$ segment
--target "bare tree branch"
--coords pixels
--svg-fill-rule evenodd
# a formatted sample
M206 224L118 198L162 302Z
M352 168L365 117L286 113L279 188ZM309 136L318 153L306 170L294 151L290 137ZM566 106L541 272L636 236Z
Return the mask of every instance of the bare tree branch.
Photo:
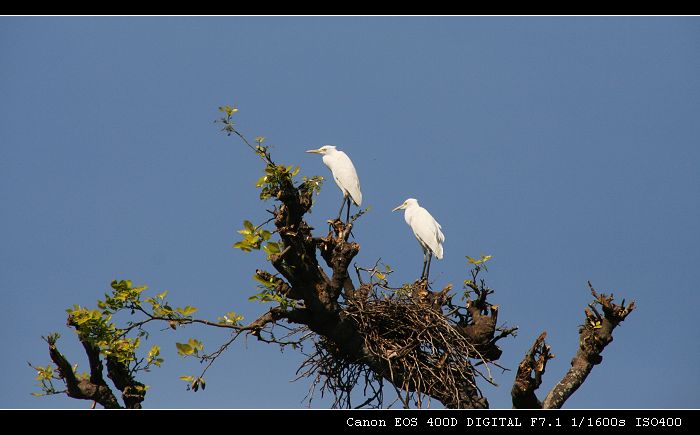
M623 303L618 305L613 303L613 295L598 294L589 281L588 283L591 293L595 300L589 307L594 311L585 310L586 318L584 324L580 329L579 348L571 363L571 367L563 378L549 393L543 401L543 408L560 408L564 403L580 386L585 380L595 365L600 364L603 358L601 354L606 346L613 341L612 331L635 309L635 301L630 302L626 307ZM594 303L600 305L603 311L603 316L596 312Z
M550 346L545 343L546 332L543 332L535 341L532 346L519 365L511 392L513 405L514 408L525 408L538 409L542 408L542 404L535 395L535 391L541 386L542 376L545 372L547 361L555 357L550 351Z

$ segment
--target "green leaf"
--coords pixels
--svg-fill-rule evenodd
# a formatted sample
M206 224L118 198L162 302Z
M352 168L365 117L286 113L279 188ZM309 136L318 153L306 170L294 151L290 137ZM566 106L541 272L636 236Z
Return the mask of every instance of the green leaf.
M253 279L266 286L268 285L268 281L258 274L257 273L253 275Z
M256 245L259 241L259 236L256 234L245 235L244 240L245 242L252 246Z
M263 248L264 251L270 255L272 255L277 254L281 252L280 248L279 243L275 242L268 242Z
M259 188L263 186L268 180L268 176L266 175L264 175L259 178L255 185Z
M490 255L481 255L480 259L477 260L471 257L467 256L465 257L468 259L468 263L476 265L479 265L491 259L493 257Z
M182 356L192 355L194 352L194 350L191 345L184 343L176 343L176 347L178 351L178 354Z
M235 325L240 324L238 323L244 319L245 318L241 315L240 315L233 311L227 313L223 316L222 317L218 317L219 324Z
M36 367L37 373L36 380L41 381L48 380L52 379L52 378L54 374L54 370L51 364L50 364L45 367L41 367L41 366Z
M251 221L247 221L249 220L244 220L244 228L250 232L251 233L253 233L255 228Z
M160 347L156 345L153 345L150 350L147 357L148 360L152 360L157 356L160 354Z
M185 316L188 316L192 314L197 311L198 311L198 308L194 307L192 307L188 305L184 308L177 308L176 311L181 314Z
M192 348L195 352L203 350L204 346L201 342L195 339L191 338L188 341L188 343Z
M233 106L225 105L227 106L221 106L218 108L220 112L227 113L225 114L229 117L231 116L239 110Z

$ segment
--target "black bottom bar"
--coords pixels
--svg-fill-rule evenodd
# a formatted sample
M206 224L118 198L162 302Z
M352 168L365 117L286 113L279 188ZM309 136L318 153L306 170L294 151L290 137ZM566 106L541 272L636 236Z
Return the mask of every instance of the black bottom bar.
M325 433L400 433L404 432L439 433L465 433L473 430L482 433L494 432L513 433L531 432L544 433L581 433L593 430L612 430L616 432L694 432L700 428L698 424L700 411L694 410L470 410L300 410L136 410L120 411L98 410L4 410L0 412L6 427L12 419L23 425L30 423L33 430L67 428L79 426L97 428L116 423L129 430L145 430L155 423L159 431L174 429L180 431L192 429L234 429L237 433L247 429L261 430L266 433L277 430L310 431L321 430Z

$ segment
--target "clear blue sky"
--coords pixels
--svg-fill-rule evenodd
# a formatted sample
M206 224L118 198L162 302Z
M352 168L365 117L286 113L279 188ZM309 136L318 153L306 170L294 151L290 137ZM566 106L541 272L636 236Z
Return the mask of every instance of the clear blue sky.
M114 278L129 278L158 292L168 289L175 305L195 305L209 319L235 309L251 320L266 308L246 301L254 292L253 271L264 263L262 254L246 254L231 248L244 218L260 221L267 215L254 187L262 166L240 143L219 133L213 122L220 104L237 104L239 129L250 136L266 135L279 162L300 164L305 175L329 175L318 156L302 152L330 142L349 153L361 178L365 204L373 207L353 232L362 246L356 263L369 266L379 257L396 268L395 283L414 280L420 273L422 252L400 214L389 211L408 197L415 197L441 222L446 237L444 261L433 261L431 275L437 288L466 278L466 255L492 254L487 281L498 291L492 301L501 305L500 319L521 328L519 337L502 341L502 365L514 369L536 336L545 329L557 358L549 363L541 395L563 375L577 347L577 329L590 298L585 281L638 303L584 386L567 403L567 407L699 407L698 283L700 279L700 18L17 18L0 19L0 287L3 297L0 407L89 407L90 403L63 398L33 398L34 373L25 363L45 364L49 360L41 335L61 331L60 348L75 362L87 365L73 334L65 327L65 308L74 303L93 305ZM166 366L141 379L151 386L146 407L300 407L309 384L291 383L301 356L251 340L237 344L210 371L205 393L187 393L178 375L195 374L201 365L177 357L173 342L199 336L211 350L227 337L223 332L192 328L153 336L162 347ZM309 220L318 227L338 210L339 190L328 181ZM493 407L509 408L513 371L496 375L501 387L484 389ZM317 397L312 406L327 407L330 401Z

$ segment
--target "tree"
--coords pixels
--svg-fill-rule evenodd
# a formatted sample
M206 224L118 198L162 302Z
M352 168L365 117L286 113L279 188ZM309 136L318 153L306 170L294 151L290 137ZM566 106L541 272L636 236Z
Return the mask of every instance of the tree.
M246 219L234 247L246 252L263 249L275 273L258 268L254 276L261 291L249 299L272 304L272 308L247 325L236 312L229 312L214 321L193 317L197 309L191 306L174 308L167 302L167 292L144 298L145 286L134 286L129 279L111 282L112 291L92 309L76 305L68 310L68 325L75 330L89 360L89 373L79 374L57 347L58 333L45 336L52 364L34 367L43 392L36 395L65 394L72 398L91 400L106 408L140 408L149 387L136 380L139 373L161 365L160 348L155 344L144 356L140 350L141 341L148 339L148 327L162 322L175 329L195 324L231 330L232 336L212 353L205 353L202 343L195 339L177 345L178 353L207 362L200 376L181 376L193 392L207 387L203 376L211 365L240 335L249 334L263 342L306 351L307 358L297 373L311 382L313 390L333 393L335 407L350 407L359 390L364 400L355 407L383 407L399 401L403 407L421 406L433 398L449 408L488 408L488 402L479 388L479 382L492 382L491 369L503 353L497 342L518 332L516 327L498 326L499 307L488 300L495 291L487 286L483 276L489 256L468 260L470 277L463 284L461 302L456 302L452 284L434 292L425 278L396 288L388 283L392 268L378 261L371 267L353 266L358 285L351 278L351 263L361 245L351 238L352 230L366 210L359 211L346 222L331 219L327 235L314 235L304 218L313 205L313 197L320 192L323 177L298 177L300 168L275 163L261 136L251 143L236 128L232 119L238 109L226 105L219 120L226 134L238 136L264 164L264 173L257 183L261 201L274 201L270 219L257 225ZM612 295L599 294L589 282L593 302L584 309L585 320L579 331L579 348L566 375L541 401L536 394L549 359L555 358L545 340L546 332L541 333L518 366L511 393L514 408L560 408L602 360L601 352L612 340L612 331L635 309L635 302L615 304ZM125 313L132 318L120 327L112 319ZM384 395L387 385L397 398L390 403ZM320 265L321 260L332 270L329 276ZM54 381L62 383L66 389L56 389ZM104 379L104 366L111 385ZM121 393L121 401L116 397L115 389Z

